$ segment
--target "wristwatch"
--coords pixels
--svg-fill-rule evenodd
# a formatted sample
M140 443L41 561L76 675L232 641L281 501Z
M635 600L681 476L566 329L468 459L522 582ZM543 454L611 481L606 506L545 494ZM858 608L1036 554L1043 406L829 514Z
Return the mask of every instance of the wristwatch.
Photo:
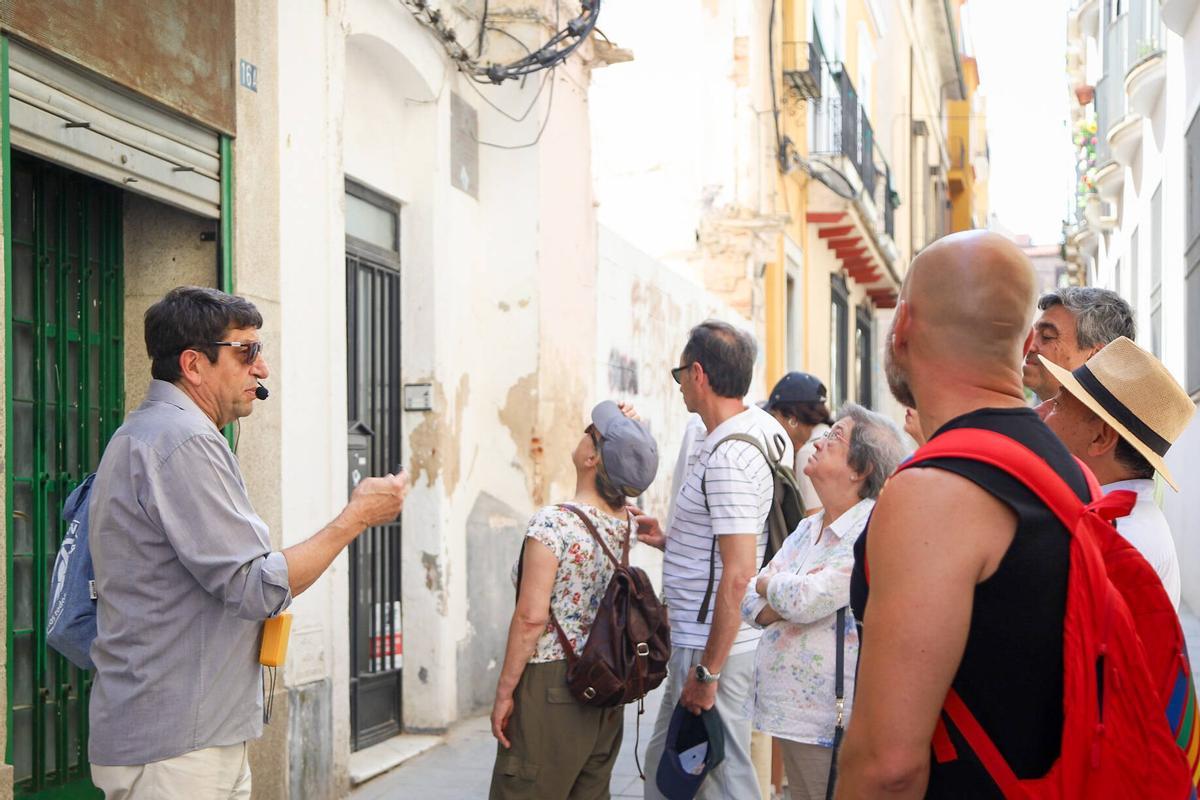
M705 684L718 682L721 673L712 673L702 664L698 664L695 668L695 676L698 681Z

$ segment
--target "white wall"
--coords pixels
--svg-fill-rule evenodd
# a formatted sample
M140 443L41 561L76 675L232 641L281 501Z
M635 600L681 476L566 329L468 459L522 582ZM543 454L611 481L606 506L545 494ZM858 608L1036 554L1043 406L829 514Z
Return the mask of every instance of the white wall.
M1183 386L1186 349L1200 344L1188 341L1184 284L1184 246L1187 202L1185 132L1200 104L1200 26L1194 20L1185 37L1166 31L1166 82L1157 105L1142 123L1142 149L1126 173L1122 191L1120 228L1099 240L1096 284L1117 290L1133 304L1137 321L1137 341L1148 351L1151 347L1150 275L1153 245L1151 203L1155 189L1162 186L1162 361ZM1200 517L1200 496L1196 492L1196 475L1200 473L1200 421L1196 419L1168 453L1167 462L1183 489L1179 494L1162 484L1162 506L1171 524L1181 568L1185 613L1200 613L1200 542L1196 537L1194 520ZM1137 290L1134 295L1129 256L1134 230L1139 230ZM1123 258L1120 285L1116 285L1115 266Z
M632 402L652 432L659 449L659 470L656 480L642 498L644 510L665 520L671 500L672 476L689 415L669 370L677 365L691 327L708 318L717 318L746 329L746 320L712 295L697 281L653 259L607 227L600 226L598 239L597 312L594 395L582 409L581 426L594 403L607 399ZM634 563L646 568L656 582L660 579L661 552L644 546L634 548ZM760 399L762 392L752 387L751 401ZM760 346L759 364L765 359Z
M611 0L604 5L603 29L615 43L634 52L634 62L613 65L595 73L590 95L593 123L592 135L598 220L656 259L679 262L695 252L700 218L711 209L734 205L741 199L738 165L753 163L742 120L746 94L737 87L736 72L750 69L749 64L735 65L735 38L749 34L746 20L739 21L739 4L724 2L693 3L686 0ZM742 58L749 60L749 40ZM766 151L770 142L755 143Z
M1187 203L1200 202L1200 198L1186 198L1186 165L1184 147L1184 133L1200 107L1200 14L1198 10L1183 37L1171 32L1167 33L1168 75L1164 96L1167 107L1168 174L1172 179L1170 189L1164 189L1164 208L1169 210L1163 237L1178 253L1164 263L1164 283L1172 275L1171 291L1173 315L1164 321L1167 363L1181 383L1185 381L1184 369L1185 347L1200 347L1200 342L1188 338L1184 304L1182 252ZM1196 520L1200 519L1200 482L1200 414L1196 415L1184 435L1172 446L1166 460L1182 489L1178 494L1165 488L1163 506L1174 535L1181 568L1183 604L1192 615L1200 615L1200 543Z

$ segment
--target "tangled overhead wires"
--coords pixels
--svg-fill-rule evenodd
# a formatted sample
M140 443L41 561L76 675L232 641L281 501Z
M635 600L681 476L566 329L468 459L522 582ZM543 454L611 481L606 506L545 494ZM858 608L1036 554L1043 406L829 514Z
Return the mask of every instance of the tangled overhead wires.
M535 72L555 67L563 63L588 37L596 26L601 0L581 0L581 12L560 29L543 45L522 58L507 64L481 64L478 55L473 56L466 45L460 42L458 34L450 25L444 12L430 6L430 0L400 0L419 22L431 30L441 42L444 49L460 70L477 82L499 84L509 79L518 79ZM486 17L482 22L477 48L481 53L483 31L486 21Z

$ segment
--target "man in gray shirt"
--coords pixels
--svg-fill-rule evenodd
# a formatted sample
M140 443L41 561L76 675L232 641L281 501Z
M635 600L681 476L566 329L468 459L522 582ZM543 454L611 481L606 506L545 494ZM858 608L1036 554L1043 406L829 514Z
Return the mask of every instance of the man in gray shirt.
M90 703L90 756L93 780L109 800L169 797L250 798L250 776L245 744L262 734L262 704L258 648L263 621L280 613L321 575L340 551L366 528L395 519L408 489L403 475L363 479L340 514L314 536L281 552L272 552L266 526L251 506L237 461L220 428L251 413L260 381L269 375L259 334L263 318L250 301L210 289L181 286L145 312L145 337L154 379L141 406L131 413L106 447L91 493L90 538L98 598L98 635L90 650L96 669Z

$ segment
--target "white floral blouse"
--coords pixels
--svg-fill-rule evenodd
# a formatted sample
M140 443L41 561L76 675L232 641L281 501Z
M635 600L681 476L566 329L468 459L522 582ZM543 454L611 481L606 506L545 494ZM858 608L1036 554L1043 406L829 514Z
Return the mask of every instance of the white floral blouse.
M836 610L848 606L854 543L864 530L875 500L861 500L827 527L822 513L806 518L788 538L778 552L749 585L742 604L743 619L759 628L754 619L768 603L785 619L765 627L756 652L753 728L784 739L830 747L835 726ZM844 677L845 725L851 711L859 640L852 613L846 612ZM757 577L770 576L766 600L756 593Z
M613 565L596 544L582 522L572 511L551 505L541 508L530 521L525 535L547 546L558 560L559 564L551 594L551 609L577 655L582 650L602 599L613 574ZM574 504L589 517L615 557L620 559L624 538L630 529L630 520L614 517L588 504ZM546 629L540 637L530 663L541 663L565 659L566 655L552 624L548 623ZM516 586L517 566L514 562L511 579Z

